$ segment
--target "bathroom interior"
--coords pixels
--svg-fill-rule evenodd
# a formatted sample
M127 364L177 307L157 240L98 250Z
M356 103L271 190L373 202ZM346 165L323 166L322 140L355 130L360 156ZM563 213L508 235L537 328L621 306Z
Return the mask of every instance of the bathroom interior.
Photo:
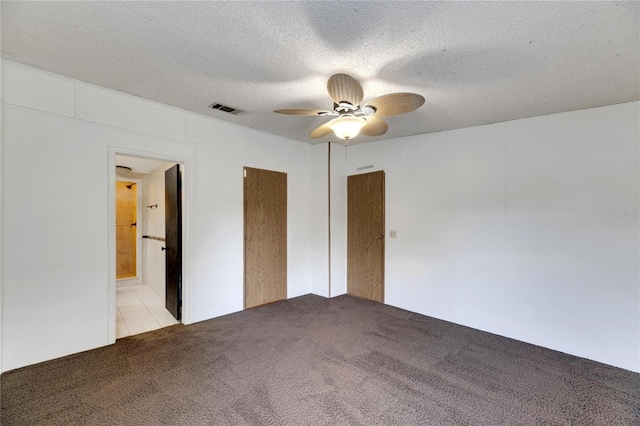
M116 155L116 180L115 185L116 205L116 338L119 339L179 323L165 307L165 172L176 164L162 160L122 155Z

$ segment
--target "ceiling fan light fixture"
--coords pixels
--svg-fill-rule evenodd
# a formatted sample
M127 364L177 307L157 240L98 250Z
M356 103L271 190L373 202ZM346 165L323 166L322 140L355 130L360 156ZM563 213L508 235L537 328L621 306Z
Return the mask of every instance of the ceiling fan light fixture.
M327 123L328 127L332 129L336 136L342 139L350 139L358 135L361 129L366 123L364 119L360 117L350 116L343 116L334 119Z
M333 110L305 109L285 109L275 110L274 113L304 116L338 116L338 117L317 127L308 135L312 140L328 135L333 131L337 137L347 140L357 136L361 133L370 137L380 136L387 132L389 126L382 118L411 112L422 106L425 101L424 97L416 93L400 92L379 96L362 105L363 95L362 86L352 77L346 74L333 74L327 82L327 90L333 102Z

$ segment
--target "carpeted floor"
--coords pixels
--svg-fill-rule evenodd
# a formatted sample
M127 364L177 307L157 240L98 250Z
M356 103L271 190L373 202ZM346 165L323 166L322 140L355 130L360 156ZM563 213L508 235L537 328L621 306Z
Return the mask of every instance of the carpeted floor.
M640 425L640 375L631 372L349 296L330 299L309 295L187 326L179 325L120 340L114 345L5 373L1 378L1 425L99 425L104 424L159 425L243 424L268 425Z

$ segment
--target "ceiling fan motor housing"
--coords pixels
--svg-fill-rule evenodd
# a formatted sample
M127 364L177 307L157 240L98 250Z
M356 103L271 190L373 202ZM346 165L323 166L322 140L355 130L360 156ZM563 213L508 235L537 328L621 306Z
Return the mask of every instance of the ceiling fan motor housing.
M347 101L341 101L337 103L334 103L334 110L337 112L350 111L354 111L358 110L358 107L354 105Z

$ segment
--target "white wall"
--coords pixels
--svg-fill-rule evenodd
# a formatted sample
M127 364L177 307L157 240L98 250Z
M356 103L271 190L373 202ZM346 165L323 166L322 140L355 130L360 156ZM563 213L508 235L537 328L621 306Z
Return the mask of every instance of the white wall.
M142 202L139 207L142 211L142 224L141 228L142 235L165 238L165 171L174 166L174 163L165 163L142 178ZM166 256L162 248L166 246L163 241L143 238L142 243L143 247L141 259L143 268L142 275L142 282L150 286L161 295L165 295L166 287L165 266ZM158 205L154 208L149 208L150 205Z
M347 247L346 220L347 211L346 206L346 190L347 186L346 175L346 162L347 148L341 145L335 144L331 144L331 148L330 155L331 159L330 166L330 207L331 245L331 269L330 296L334 297L339 295L346 294L347 290L346 286L347 282L347 263L346 251Z
M390 304L640 372L639 222L633 214L639 207L639 102L472 128L341 148L332 145L331 189L328 185L327 143L311 146L126 95L3 60L2 243L2 371L112 343L115 337L115 294L114 236L109 235L115 152L186 162L185 201L190 207L186 220L185 323L199 321L243 309L242 170L244 165L288 173L288 297L312 292L326 297L344 292L346 217L340 206L346 186L345 174L385 169L386 173L386 228L398 230L398 239L386 239L386 301ZM331 291L329 287L328 229L329 217L332 229ZM605 211L622 212L620 216L606 216ZM332 196L331 215L328 210L329 189Z
M4 110L4 86L3 82L4 70L4 65L0 60L0 241L4 240L3 228L4 230L3 209L3 170L2 165L4 161ZM0 372L2 372L2 365L3 331L3 311L2 307L3 303L3 290L2 286L4 269L3 268L3 259L2 244L0 244Z
M330 297L329 280L329 247L328 243L329 227L329 210L328 161L328 143L312 145L310 185L311 200L310 198L311 244L310 259L311 267L309 271L310 275L311 293L326 297Z
M288 248L288 298L310 293L308 266L310 243L310 196L308 192L311 146L302 143L195 115L188 115L189 140L197 144L196 166L198 171L196 194L197 203L195 244L197 293L193 296L198 300L196 318L202 320L242 310L243 302L243 166L286 172L288 185Z
M309 192L312 146L195 114L9 62L4 60L4 151L2 159L3 198L2 202L3 226L2 371L109 344L115 340L115 265L110 265L115 238L109 235L113 189L115 152L185 162L184 195L190 210L185 219L185 322L190 323L241 310L243 293L242 168L248 166L288 172L289 211L288 222L288 293L290 297L311 292L309 271L315 262L308 255L310 248L311 196Z
M397 230L398 239L386 238L385 302L399 307L640 372L640 310L639 181L640 103L636 102L453 131L397 139L348 147L347 174L386 170L386 229ZM360 166L375 166L358 172Z

